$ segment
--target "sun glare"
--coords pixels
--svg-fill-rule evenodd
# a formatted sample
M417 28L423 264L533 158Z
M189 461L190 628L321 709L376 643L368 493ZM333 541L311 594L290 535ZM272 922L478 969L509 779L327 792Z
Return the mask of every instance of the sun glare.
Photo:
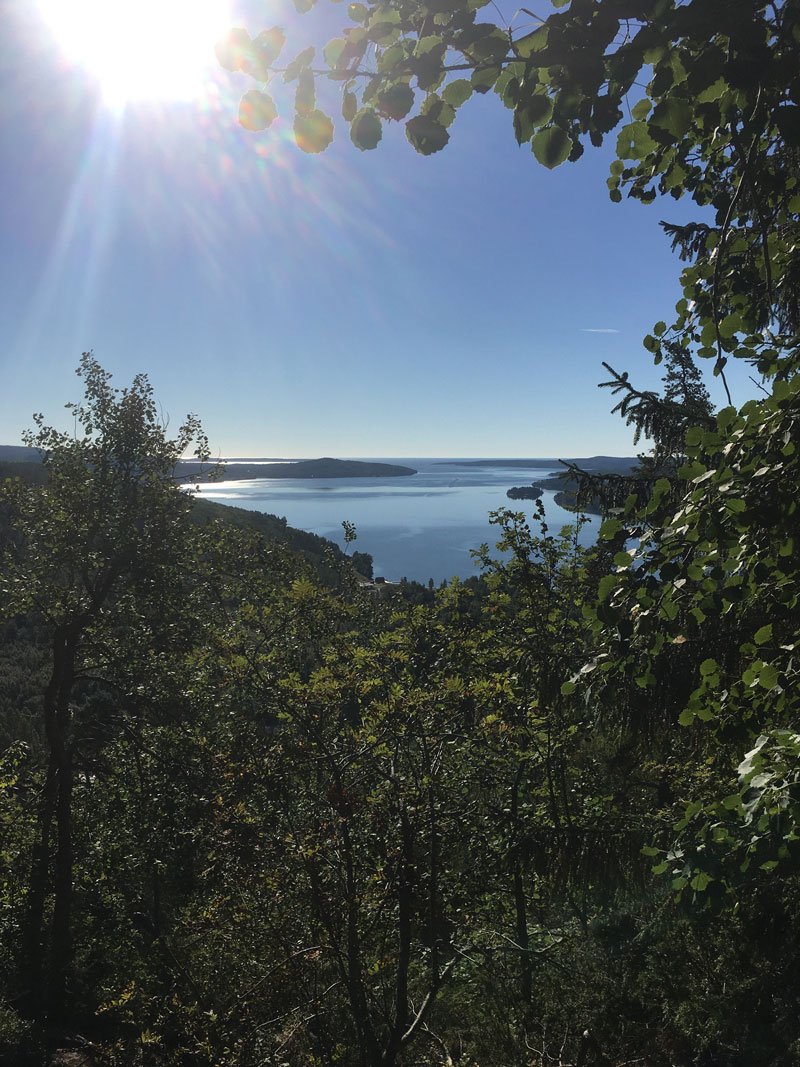
M107 104L118 107L135 100L189 100L201 97L216 66L213 46L231 24L226 0L40 0L40 9L69 61L82 66L96 79Z

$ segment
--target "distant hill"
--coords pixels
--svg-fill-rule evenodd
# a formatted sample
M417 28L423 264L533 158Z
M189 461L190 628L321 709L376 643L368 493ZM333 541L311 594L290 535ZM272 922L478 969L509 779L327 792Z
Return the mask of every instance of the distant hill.
M47 479L47 472L40 459L15 461L0 457L0 480L17 476L26 482L34 484L44 484Z
M330 457L316 459L269 463L241 461L227 461L221 464L225 480L248 480L262 478L278 479L283 478L302 479L325 478L396 477L416 475L416 469L397 464L350 460L341 460ZM195 482L211 480L214 463L203 463L193 460L180 460L177 465L176 472L183 480ZM41 454L39 450L22 446L0 445L0 463L41 463Z
M0 461L17 462L40 462L41 458L40 450L23 446L9 445L0 445Z
M253 463L229 462L222 465L224 480L277 479L289 478L294 479L381 477L397 477L414 475L418 472L413 468L392 464L339 459L325 457L318 459L279 463ZM189 481L208 481L212 478L209 465L185 460L178 463L177 474Z
M593 473L625 473L638 463L637 457L616 457L600 455L586 458L571 458L557 459L553 458L505 459L491 459L448 461L441 461L440 465L467 467L492 467L503 466L511 469L550 468L565 463L570 463Z

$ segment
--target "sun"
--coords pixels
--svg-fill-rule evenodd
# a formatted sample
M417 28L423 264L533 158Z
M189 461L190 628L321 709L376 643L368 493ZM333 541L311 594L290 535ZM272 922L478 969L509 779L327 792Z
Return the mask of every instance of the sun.
M189 100L201 97L217 65L213 46L231 24L226 0L39 0L39 8L68 60L85 68L96 80L107 104L116 108L137 100Z

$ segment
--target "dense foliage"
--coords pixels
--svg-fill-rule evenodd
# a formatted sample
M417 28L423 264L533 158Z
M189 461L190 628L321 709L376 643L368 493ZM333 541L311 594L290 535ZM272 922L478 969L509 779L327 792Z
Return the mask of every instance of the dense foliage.
M342 110L358 148L375 147L384 121L405 120L409 141L424 154L445 146L454 112L474 92L496 91L513 113L514 133L548 167L567 161L620 126L611 197L690 196L704 211L697 225L667 228L683 263L684 298L644 342L667 372L661 395L608 368L618 410L654 444L638 472L580 486L610 513L594 550L581 550L574 531L552 534L540 509L494 516L502 554L481 550L482 579L434 589L365 585L342 555L319 564L245 522L194 514L190 498L172 481L175 462L192 440L206 448L196 419L167 439L145 377L118 391L91 356L81 363L86 400L74 410L81 434L60 435L39 418L29 442L46 452L42 484L8 478L2 492L0 711L0 1059L36 1063L81 1037L85 1062L127 1064L522 1065L793 1065L800 1057L798 957L800 735L798 731L798 247L800 103L798 4L735 0L561 0L528 33L480 19L491 10L472 0L389 0L348 6L351 26L325 50L326 67L315 72L309 48L278 72L283 33L232 33L219 49L223 62L258 79L297 80L295 135L305 150L325 148L333 129L313 100L316 77L342 83ZM723 380L729 358L750 361L760 398L713 413L694 360L706 357ZM261 88L246 92L240 116L252 129L268 126L276 107Z

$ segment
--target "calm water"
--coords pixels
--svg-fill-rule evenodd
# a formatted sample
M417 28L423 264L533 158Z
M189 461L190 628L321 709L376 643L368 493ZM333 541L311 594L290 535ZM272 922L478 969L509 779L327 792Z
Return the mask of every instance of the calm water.
M507 499L506 489L540 479L559 468L555 463L550 467L511 468L499 460L486 467L460 467L457 460L413 459L386 460L417 468L417 475L397 478L319 479L271 479L219 482L201 487L200 496L221 503L284 516L292 526L322 535L343 545L342 520L356 524L358 536L355 548L373 555L375 575L394 580L405 577L426 583L430 577L437 583L456 575L463 578L478 573L469 552L486 541L493 546L498 534L488 521L488 512L504 507L530 514L533 502ZM542 501L552 530L573 522L575 517L555 504L552 493L545 493ZM581 540L588 544L595 539L598 522L594 519L582 529Z

